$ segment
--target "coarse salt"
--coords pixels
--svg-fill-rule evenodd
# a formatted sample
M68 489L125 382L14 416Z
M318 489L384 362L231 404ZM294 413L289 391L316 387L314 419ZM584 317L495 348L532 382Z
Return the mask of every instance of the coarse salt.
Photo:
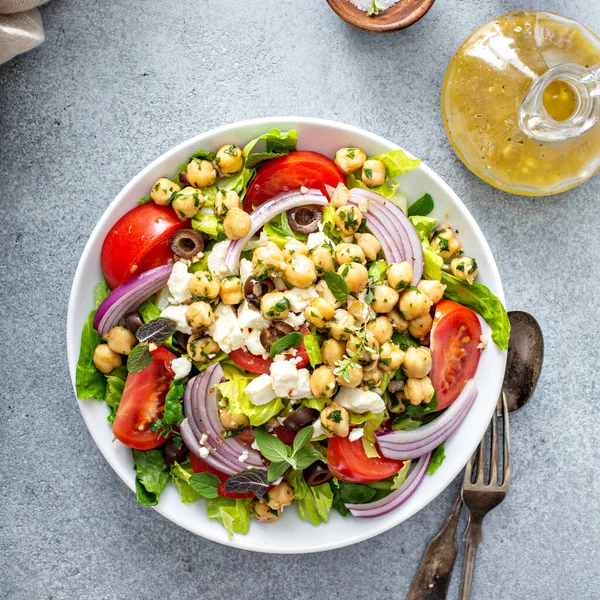
M374 0L350 0L352 4L364 12L368 12L372 8L374 4ZM400 0L376 0L376 6L379 11L386 10L395 4Z

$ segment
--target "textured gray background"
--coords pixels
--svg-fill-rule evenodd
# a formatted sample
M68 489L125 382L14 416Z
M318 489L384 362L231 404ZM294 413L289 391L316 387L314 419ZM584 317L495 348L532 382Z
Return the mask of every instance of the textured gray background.
M599 271L600 177L569 193L552 198L528 199L500 193L473 177L454 156L444 134L439 107L440 86L449 58L464 38L484 21L510 10L545 7L577 18L600 32L600 6L588 0L509 1L505 0L438 0L428 15L410 30L381 37L355 30L338 19L323 0L268 1L54 0L42 9L47 38L45 45L0 67L0 368L1 384L0 421L0 598L287 598L403 598L428 539L438 530L457 491L458 480L441 497L408 522L383 535L356 546L319 555L267 556L233 550L199 539L138 504L98 452L80 416L68 377L64 341L68 293L80 252L97 219L122 186L148 162L177 143L210 127L250 117L297 114L330 118L361 126L402 144L435 168L466 202L488 238L503 277L509 308L532 311L544 329L547 350L544 372L532 403L513 420L514 475L509 498L485 520L485 540L479 551L473 597L477 599L597 599L600 471L598 385L594 370L599 367L597 278ZM450 597L456 597L459 577L455 577Z

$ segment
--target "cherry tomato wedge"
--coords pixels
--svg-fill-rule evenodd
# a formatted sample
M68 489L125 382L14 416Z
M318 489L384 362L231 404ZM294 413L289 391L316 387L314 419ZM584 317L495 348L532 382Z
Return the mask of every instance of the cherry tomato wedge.
M259 168L257 175L251 184L244 200L244 210L248 212L280 193L305 186L309 188L316 188L325 194L327 184L335 188L340 183L345 183L344 176L335 163L324 155L310 151L293 151L285 156L269 160Z
M474 376L477 369L481 352L478 348L482 332L481 325L476 313L470 309L450 300L442 300L436 305L434 322L431 335L432 366L430 377L437 394L437 410L446 409L459 395L468 380Z
M117 439L127 446L140 450L146 450L158 447L165 442L165 437L159 437L158 433L151 431L150 426L155 419L161 417L164 409L164 401L174 375L170 365L175 355L160 346L152 352L153 358L147 367L138 373L133 373L128 375L118 410L113 425L113 433Z
M361 439L352 442L346 437L336 437L329 439L327 455L327 461L328 467L333 476L343 481L357 483L363 483L381 480L392 476L399 472L403 465L403 461L394 460L383 457L375 458L367 458Z
M229 475L219 472L204 461L190 453L190 463L194 473L211 473L218 477L221 483L217 491L219 496L231 498L251 498L255 496L251 492L245 493L228 492L225 488L225 482L229 479Z
M176 230L190 226L190 221L180 221L171 207L159 206L152 202L134 208L119 219L106 236L101 250L101 265L104 276L109 286L114 289L134 275L165 264L173 256L169 242L172 235Z

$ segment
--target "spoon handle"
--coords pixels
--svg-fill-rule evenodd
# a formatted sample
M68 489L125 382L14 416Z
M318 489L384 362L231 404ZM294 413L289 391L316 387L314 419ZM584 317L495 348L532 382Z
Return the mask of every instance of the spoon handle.
M453 568L458 550L458 545L456 536L458 521L462 507L462 498L459 494L444 525L437 535L430 541L412 583L407 596L407 600L442 600L446 598Z

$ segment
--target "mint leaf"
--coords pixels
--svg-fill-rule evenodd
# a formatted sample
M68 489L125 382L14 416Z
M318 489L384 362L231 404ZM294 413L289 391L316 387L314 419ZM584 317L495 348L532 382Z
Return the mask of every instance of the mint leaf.
M127 362L127 369L130 374L139 372L146 368L150 363L152 359L152 354L151 354L147 343L143 342L134 347L128 357Z
M266 471L261 469L248 469L233 475L224 483L225 491L233 493L246 493L251 492L257 498L262 498L268 490L269 484Z
M293 332L279 339L271 345L270 350L270 357L272 358L290 348L297 348L301 345L303 338L302 333L298 332Z
M211 473L199 473L190 477L188 481L189 485L200 495L206 498L214 498L218 497L218 488L220 485L220 481L217 476Z
M160 345L175 333L177 325L174 320L160 317L143 325L138 328L135 335L140 342L154 343Z
M267 433L262 429L259 428L254 431L256 442L262 455L268 460L272 462L285 462L289 463L290 452L290 448L275 436Z
M427 216L433 211L434 207L434 203L431 195L426 193L424 195L409 206L407 212L407 216Z
M348 284L341 275L333 271L325 271L324 276L325 282L336 299L344 305L347 301L347 297L350 292L350 288Z
M313 426L307 426L300 430L295 437L293 443L293 452L295 453L305 445L312 437L314 430Z
M212 161L216 159L216 153L209 151L202 150L198 150L193 155L192 153L191 158L199 159L200 160L207 160Z
M311 333L304 336L304 345L308 355L310 363L313 368L322 363L323 361L318 339L314 333Z
M267 477L269 482L275 481L285 473L290 465L286 462L272 462L269 466L267 473Z
M317 450L313 448L302 448L291 458L295 463L295 469L299 471L303 470L318 460L323 460L323 455Z

